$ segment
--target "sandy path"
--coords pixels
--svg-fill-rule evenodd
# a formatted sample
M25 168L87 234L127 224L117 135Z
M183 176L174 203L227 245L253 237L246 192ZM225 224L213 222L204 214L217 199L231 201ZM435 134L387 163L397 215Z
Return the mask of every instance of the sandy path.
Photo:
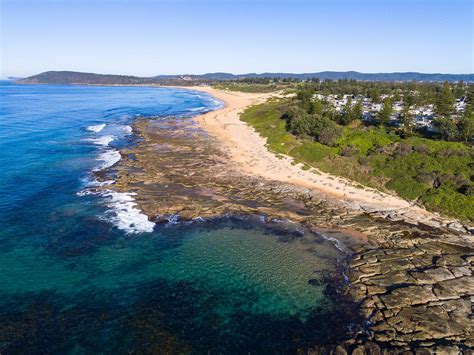
M293 165L290 157L279 158L265 147L266 139L260 136L255 130L240 119L240 114L247 106L263 102L273 94L252 94L219 90L209 87L193 87L192 89L206 92L226 103L224 108L197 117L197 120L204 129L221 141L240 171L259 176L264 178L297 185L311 189L334 197L351 205L355 208L363 208L367 210L394 211L409 218L419 220L433 219L440 220L439 216L411 204L402 198L377 191L373 189L356 187L354 183L346 179L330 175L316 170L310 171L301 169L301 164Z

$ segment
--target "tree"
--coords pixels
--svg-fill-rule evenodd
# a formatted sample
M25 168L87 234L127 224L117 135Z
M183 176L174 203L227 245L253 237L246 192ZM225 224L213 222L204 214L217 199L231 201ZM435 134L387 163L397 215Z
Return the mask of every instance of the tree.
M286 120L286 124L287 130L296 135L310 135L312 129L310 117L311 115L309 114L303 109L299 106L295 105L290 106L282 117Z
M340 137L341 131L341 127L331 120L323 116L313 115L313 130L312 135L315 139L321 143L329 146L333 146L338 138Z
M324 110L324 103L319 99L315 99L312 103L310 111L310 113L315 114L322 114Z
M413 116L410 111L408 105L404 105L404 106L400 115L399 118L400 123L402 127L403 132L406 134L411 134L413 129Z
M391 115L393 111L392 104L390 98L386 98L383 103L382 109L379 113L378 118L379 124L386 125L389 123Z
M347 125L353 121L352 112L352 99L350 98L349 97L344 107L339 116L338 121L341 125Z
M468 142L474 139L474 114L471 109L470 107L467 108L462 118L459 127L460 125L460 138L464 140L466 142Z
M436 113L441 117L450 117L453 111L454 99L450 84L446 81L443 85L437 96L436 101Z
M455 97L455 98L459 98L465 94L464 83L462 80L458 82L454 88L453 92Z
M305 87L297 92L296 98L300 101L300 107L302 107L308 113L311 109L312 104L311 99L312 101L313 92L309 87Z
M305 112L302 113L295 117L290 120L287 125L290 132L296 135L304 136L312 135L314 128L314 124L312 120L312 115Z
M398 91L395 91L394 95L393 93L393 101L396 102L400 101L401 97L399 92Z
M404 93L403 98L404 105L409 107L412 106L415 102L415 98L413 93L409 90Z
M438 131L439 136L444 140L451 141L455 140L458 136L458 130L456 125L452 119L444 117L438 117L434 122L434 124Z
M362 119L363 112L363 108L362 99L359 99L354 107L353 106L352 112L352 116L353 120L360 119L358 120Z
M374 87L371 91L370 89L369 95L372 100L373 103L380 103L380 93L378 88L376 87Z

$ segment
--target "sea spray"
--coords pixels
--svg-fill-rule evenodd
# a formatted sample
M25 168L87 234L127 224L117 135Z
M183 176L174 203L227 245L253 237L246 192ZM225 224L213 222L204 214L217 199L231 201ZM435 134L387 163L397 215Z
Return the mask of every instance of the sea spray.
M108 189L100 189L100 187L111 185L116 182L112 180L101 181L95 178L87 179L86 188L77 193L78 196L96 195L102 198L101 204L105 204L108 208L106 214L110 222L118 228L128 234L135 234L153 231L155 223L149 221L147 216L138 209L134 197L137 194L129 192L119 192ZM96 157L100 164L91 170L96 173L110 168L121 160L121 156L120 151L110 148L109 144L118 138L116 135L106 135L94 138L86 138L85 140L103 148L102 152ZM128 135L132 133L132 128L128 125L111 125L108 131L113 130L118 131L124 135ZM99 125L95 126L90 126L86 129L97 133L102 131L106 125Z
M107 213L110 217L111 222L118 228L130 234L135 234L153 231L155 223L149 221L148 217L137 208L137 204L134 197L137 193L130 192L126 193L109 190L105 190L99 194L106 199L106 204L109 209Z
M96 138L87 138L86 141L88 141L96 145L103 146L108 146L116 137L112 135L105 135L107 136L103 136Z
M127 135L132 133L133 131L131 126L127 125L123 126L122 125L122 129L123 133Z
M96 125L92 125L87 127L86 130L90 131L91 132L98 133L102 131L105 128L106 124L100 124Z
M106 150L98 156L97 160L101 161L103 163L94 169L95 172L97 172L111 167L121 160L121 156L119 151L115 150Z

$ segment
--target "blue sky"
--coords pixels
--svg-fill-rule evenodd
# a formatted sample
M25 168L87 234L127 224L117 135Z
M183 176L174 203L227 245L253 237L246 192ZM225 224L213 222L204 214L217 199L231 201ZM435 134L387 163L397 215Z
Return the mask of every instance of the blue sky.
M473 6L471 0L319 0L255 0L251 1L205 0L0 0L0 20L1 76L25 76L49 70L72 70L105 73L148 75L223 71L236 73L257 72L315 72L325 70L375 72L410 71L454 73L473 73Z

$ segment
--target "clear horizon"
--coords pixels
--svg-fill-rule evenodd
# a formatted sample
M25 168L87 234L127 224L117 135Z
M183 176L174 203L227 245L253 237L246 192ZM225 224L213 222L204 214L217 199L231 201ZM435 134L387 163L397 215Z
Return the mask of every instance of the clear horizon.
M371 0L364 0L356 3L347 0L310 2L301 0L259 1L207 1L169 0L161 1L139 0L134 2L122 0L109 1L1 0L1 22L0 45L1 51L0 78L11 76L24 77L51 70L65 70L111 74L150 76L165 74L200 74L212 72L228 72L236 74L270 72L287 72L296 73L330 71L355 71L367 73L388 72L413 72L463 74L473 73L473 35L472 2L466 0L442 1L412 0L379 2Z

